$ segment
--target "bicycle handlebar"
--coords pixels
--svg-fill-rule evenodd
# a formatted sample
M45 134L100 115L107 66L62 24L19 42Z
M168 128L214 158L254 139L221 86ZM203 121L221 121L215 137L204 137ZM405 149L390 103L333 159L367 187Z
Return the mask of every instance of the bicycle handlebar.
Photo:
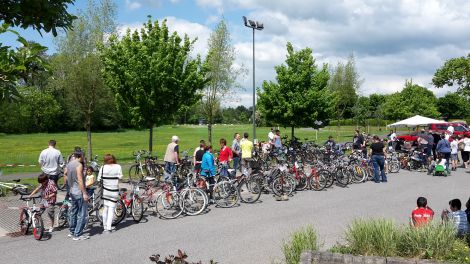
M41 198L40 196L32 197L25 197L22 195L21 194L20 200L25 201L31 201L31 200L35 201L37 199L41 199Z

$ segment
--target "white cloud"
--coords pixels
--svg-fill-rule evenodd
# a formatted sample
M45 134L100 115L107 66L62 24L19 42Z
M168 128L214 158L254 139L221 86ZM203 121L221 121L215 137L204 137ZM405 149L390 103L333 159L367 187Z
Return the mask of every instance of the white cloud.
M127 1L125 1L126 3L126 7L131 10L135 10L140 8L142 6L140 2L136 1L125 0Z

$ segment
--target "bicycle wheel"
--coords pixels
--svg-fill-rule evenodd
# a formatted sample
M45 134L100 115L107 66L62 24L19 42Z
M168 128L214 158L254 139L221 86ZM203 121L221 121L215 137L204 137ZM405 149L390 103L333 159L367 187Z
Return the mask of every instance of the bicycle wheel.
M64 206L62 206L59 208L58 217L58 227L63 228L68 224L68 207Z
M310 175L310 185L313 190L318 191L325 189L328 181L329 173L327 170L320 170L315 173L312 173L311 177Z
M19 221L20 231L22 235L27 235L29 229L31 225L31 223L28 218L28 213L27 209L22 209L20 213L20 219Z
M327 180L326 188L330 188L334 183L335 179L335 177L332 172L328 171L328 177L326 178Z
M390 166L389 169L391 173L398 173L400 169L400 165L398 161L395 162L395 161L392 162L388 165Z
M367 175L366 171L360 166L358 165L354 165L352 168L352 172L353 172L352 176L352 181L356 183L361 183L365 181L366 181Z
M260 198L261 192L261 188L257 180L251 179L243 179L238 186L238 194L242 202L249 203L255 203Z
M291 179L293 178L286 176L288 175L280 175L273 180L271 187L273 192L276 196L280 196L284 194L289 195L292 193L295 187L295 181Z
M336 175L336 181L338 185L342 187L346 187L347 186L349 182L350 176L349 170L345 169L347 168L342 168L339 170L337 170Z
M133 164L129 169L128 178L123 177L122 181L125 182L130 182L133 180L135 180L140 179L141 169L139 164Z
M205 192L200 189L196 188L191 188L186 190L183 194L184 203L183 201L185 215L186 214L192 216L197 215L203 212L205 209L207 205L206 195Z
M306 189L308 187L308 183L307 178L302 169L298 172L298 176L297 174L294 179L295 179L296 186L295 184L295 190L301 191Z
M184 207L183 200L178 192L172 191L168 192L164 192L160 194L157 198L156 210L161 217L165 219L174 219L178 217L182 214Z
M125 205L123 201L122 200L118 200L116 206L116 207L114 210L114 216L112 224L114 226L118 225L125 217L127 213L127 210Z
M40 214L35 214L33 217L33 223L34 221L33 228L33 235L36 240L41 240L43 236L44 232L44 226L42 218Z
M233 207L236 203L237 205L238 199L239 197L237 188L236 188L232 182L228 181L221 181L214 186L213 192L215 203L219 206L223 208L228 208Z
M142 199L141 199L138 197L134 197L131 204L131 213L132 217L135 222L139 222L142 220L143 214L143 204Z

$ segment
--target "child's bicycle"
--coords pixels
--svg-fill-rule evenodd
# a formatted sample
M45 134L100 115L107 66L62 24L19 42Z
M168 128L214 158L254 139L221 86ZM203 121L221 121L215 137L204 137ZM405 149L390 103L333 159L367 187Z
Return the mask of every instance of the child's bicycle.
M11 190L14 195L18 194L25 195L30 195L32 188L33 190L33 186L29 184L21 184L19 179L15 179L17 180L12 180L12 182L6 182L0 181L0 197L5 195L7 190Z
M39 197L32 197L30 198L21 196L20 200L26 201L26 206L20 208L20 217L19 219L20 231L23 235L27 235L29 231L30 227L32 227L33 236L37 240L41 240L43 236L44 232L44 226L43 221L41 216L42 212L42 208L37 206L36 205L36 199L42 199ZM29 205L29 201L33 201L32 207Z
M433 176L442 176L447 177L448 175L447 171L444 165L443 165L437 164L439 165L435 165L433 173Z

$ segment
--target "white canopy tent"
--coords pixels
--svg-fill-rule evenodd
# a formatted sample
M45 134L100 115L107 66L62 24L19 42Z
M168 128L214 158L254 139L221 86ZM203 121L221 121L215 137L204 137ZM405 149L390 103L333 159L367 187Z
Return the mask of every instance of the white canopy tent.
M388 125L386 126L390 128L401 127L414 127L438 123L447 123L444 121L438 120L421 116L420 115L416 115L407 119Z

